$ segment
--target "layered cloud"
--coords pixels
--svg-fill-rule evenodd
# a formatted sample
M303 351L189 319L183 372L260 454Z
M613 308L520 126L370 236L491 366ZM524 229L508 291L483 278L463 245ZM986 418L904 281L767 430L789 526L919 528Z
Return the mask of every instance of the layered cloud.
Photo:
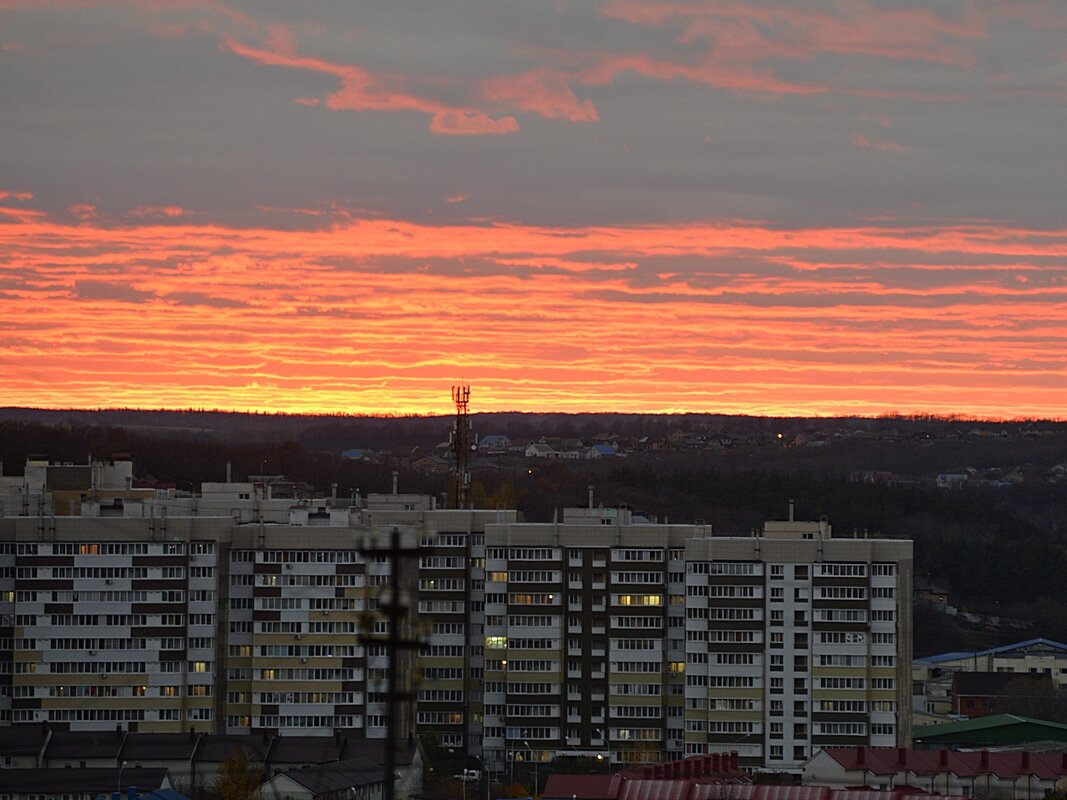
M693 409L777 413L874 413L923 410L991 416L1060 415L1067 378L1067 232L979 226L913 227L882 225L837 229L784 229L737 221L714 224L568 229L507 225L425 226L396 220L342 221L318 232L177 225L112 228L41 220L0 226L0 248L11 254L0 273L0 337L7 390L21 402L44 405L201 406L297 410L430 412L446 406L445 388L460 377L476 385L479 409L624 409L662 411Z

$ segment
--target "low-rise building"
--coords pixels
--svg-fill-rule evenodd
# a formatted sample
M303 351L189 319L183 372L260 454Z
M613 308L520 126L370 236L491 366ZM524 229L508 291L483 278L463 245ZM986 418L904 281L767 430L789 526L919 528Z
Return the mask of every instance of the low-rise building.
M989 751L957 752L945 749L924 751L907 748L827 747L814 755L802 766L804 784L817 784L842 789L858 786L868 786L888 790L909 786L933 794L988 798L992 800L1038 800L1063 787L1067 772L1067 753L1035 753L1028 751L993 752Z

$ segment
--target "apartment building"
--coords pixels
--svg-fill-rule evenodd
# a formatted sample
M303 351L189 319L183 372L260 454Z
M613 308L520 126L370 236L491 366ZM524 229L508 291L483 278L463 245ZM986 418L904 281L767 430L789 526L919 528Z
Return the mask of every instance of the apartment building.
M397 735L420 734L447 748L483 759L487 769L501 775L519 762L545 762L560 756L608 757L617 764L639 764L737 749L743 765L795 770L815 749L828 745L906 746L911 732L909 707L911 542L833 537L827 522L769 522L756 536L721 536L702 525L654 524L623 509L569 508L553 523L521 523L515 511L439 509L432 498L395 492L348 500L275 498L265 482L205 484L197 497L112 495L102 504L91 490L79 497L81 516L53 515L46 486L35 503L6 502L0 524L0 723L47 722L83 730L243 732L276 729L294 734L386 736L390 681L413 694L416 706L399 706ZM397 635L420 646L401 649L395 666L387 660L388 608L395 601L407 609ZM407 553L397 561L386 551L398 545Z
M819 747L861 742L871 746L902 746L910 737L909 697L911 542L833 538L827 522L770 522L758 536L718 536L702 526L636 523L625 509L568 509L561 524L488 525L486 529L484 721L482 752L490 769L507 769L508 761L546 761L563 754L609 754L616 763L639 764L736 749L744 766L795 770Z

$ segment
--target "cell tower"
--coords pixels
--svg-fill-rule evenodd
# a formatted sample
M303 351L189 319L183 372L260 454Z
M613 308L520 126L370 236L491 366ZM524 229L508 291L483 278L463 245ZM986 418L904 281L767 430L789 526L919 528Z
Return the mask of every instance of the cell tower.
M451 438L451 446L456 459L455 488L455 508L465 508L467 504L467 497L470 484L469 459L471 453L475 448L469 416L469 405L470 389L469 385L452 386L452 397L456 407L456 416Z

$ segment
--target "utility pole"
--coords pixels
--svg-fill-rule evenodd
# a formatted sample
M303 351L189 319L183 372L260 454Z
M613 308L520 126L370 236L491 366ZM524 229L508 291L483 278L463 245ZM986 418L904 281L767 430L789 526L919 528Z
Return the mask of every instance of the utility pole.
M398 713L401 703L411 703L414 698L412 692L400 684L401 673L399 657L401 650L415 650L422 644L415 638L408 638L403 635L401 625L408 617L409 608L401 584L406 571L402 569L403 560L417 556L417 547L403 548L399 528L394 526L391 531L389 546L384 548L363 546L358 550L363 557L385 555L390 562L391 584L383 603L379 604L380 613L390 623L387 634L376 634L369 632L373 630L373 616L366 613L359 636L360 644L384 644L388 661L386 701L386 728L383 800L395 800L395 781ZM409 735L413 736L415 731L409 727Z

